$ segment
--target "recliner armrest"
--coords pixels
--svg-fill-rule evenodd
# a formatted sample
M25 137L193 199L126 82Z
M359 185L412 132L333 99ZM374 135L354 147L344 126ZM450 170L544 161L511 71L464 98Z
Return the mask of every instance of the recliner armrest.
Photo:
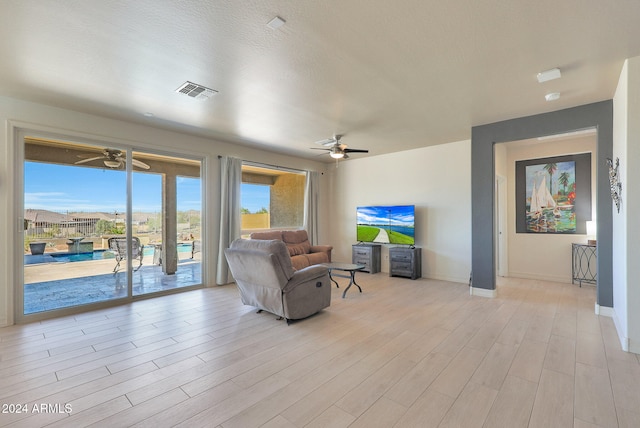
M328 267L321 265L312 265L300 270L295 271L293 275L289 281L283 289L283 292L286 292L296 287L320 278L326 275L328 276Z

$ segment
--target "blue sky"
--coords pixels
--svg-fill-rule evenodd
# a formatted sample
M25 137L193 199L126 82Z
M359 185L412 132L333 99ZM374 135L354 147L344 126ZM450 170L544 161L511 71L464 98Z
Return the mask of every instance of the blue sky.
M264 207L269 211L270 205L270 187L266 185L242 184L241 187L241 208L247 208L252 214Z
M414 222L414 206L409 205L405 206L380 206L358 207L357 210L357 224L366 224L385 225L391 223L392 225L413 226Z
M126 207L126 175L125 171L68 166L33 162L25 162L25 208L49 210L59 212L124 212ZM161 174L139 173L134 171L133 188L133 199L134 211L153 212L161 212ZM201 210L201 188L199 179L178 177L178 210ZM270 186L243 184L241 189L242 195L242 206L254 213L264 207L270 209Z
M32 162L25 162L25 208L42 209L60 212L115 212L124 212L126 207L126 171L78 167ZM133 173L133 199L134 211L153 212L161 212L161 174ZM199 179L179 177L177 182L178 192L178 211L191 210L201 210L201 184Z

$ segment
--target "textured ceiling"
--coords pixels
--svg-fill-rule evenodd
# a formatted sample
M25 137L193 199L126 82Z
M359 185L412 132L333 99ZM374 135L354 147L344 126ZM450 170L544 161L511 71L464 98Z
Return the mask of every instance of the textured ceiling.
M328 161L330 156L311 149L313 142L342 133L349 148L368 148L373 155L468 139L472 126L580 105L612 98L624 59L640 55L640 0L553 0L482 0L435 1L431 0L289 1L223 1L3 0L0 4L0 95L236 142ZM195 100L174 91L188 80L220 91L210 100ZM558 66L563 78L539 85L536 73ZM274 31L265 25L277 14L287 23ZM545 102L545 93L562 92L559 101Z

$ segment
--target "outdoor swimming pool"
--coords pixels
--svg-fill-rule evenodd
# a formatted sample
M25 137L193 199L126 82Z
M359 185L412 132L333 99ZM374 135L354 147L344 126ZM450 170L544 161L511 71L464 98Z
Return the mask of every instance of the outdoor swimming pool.
M40 255L24 255L24 265L47 263L64 263L106 259L115 258L114 253L109 250L99 249L92 252L74 254L65 252L55 253L47 253ZM177 245L178 253L191 253L192 247L192 243L183 243ZM152 256L155 250L154 246L145 246L144 251L144 256Z

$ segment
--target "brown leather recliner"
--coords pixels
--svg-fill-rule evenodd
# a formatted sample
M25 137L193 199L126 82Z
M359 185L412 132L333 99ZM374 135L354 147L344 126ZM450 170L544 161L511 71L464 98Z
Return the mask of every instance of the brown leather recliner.
M309 241L307 231L305 230L293 230L289 231L273 230L263 232L257 232L251 233L250 238L260 240L279 240L284 242L287 246L293 267L298 270L312 265L331 262L331 252L333 247L329 245L311 245Z

